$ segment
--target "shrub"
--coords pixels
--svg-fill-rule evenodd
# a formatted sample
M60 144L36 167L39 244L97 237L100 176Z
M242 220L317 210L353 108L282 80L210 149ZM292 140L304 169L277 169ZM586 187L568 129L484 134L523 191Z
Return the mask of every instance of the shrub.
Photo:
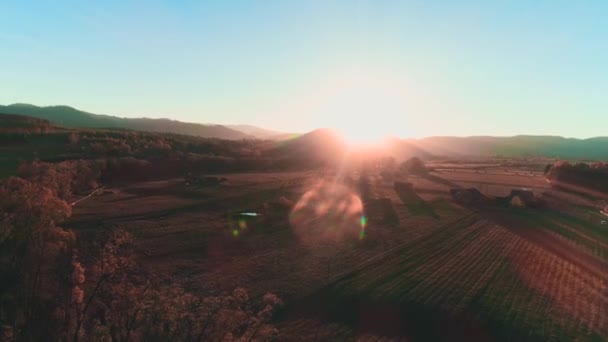
M424 174L428 172L428 171L424 163L420 158L416 157L413 157L401 163L400 168L403 171L414 174Z

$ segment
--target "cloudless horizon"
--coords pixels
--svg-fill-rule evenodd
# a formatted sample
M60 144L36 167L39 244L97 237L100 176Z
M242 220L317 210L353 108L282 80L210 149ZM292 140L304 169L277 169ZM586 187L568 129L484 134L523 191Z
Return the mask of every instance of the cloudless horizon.
M304 132L320 127L334 127L352 137L368 139L389 135L404 137L537 134L584 138L608 134L608 43L608 1L534 1L489 2L481 1L229 1L106 1L97 3L76 1L21 1L0 2L0 104L68 105L93 113L130 117L169 118L189 122L227 124L247 124L288 132Z

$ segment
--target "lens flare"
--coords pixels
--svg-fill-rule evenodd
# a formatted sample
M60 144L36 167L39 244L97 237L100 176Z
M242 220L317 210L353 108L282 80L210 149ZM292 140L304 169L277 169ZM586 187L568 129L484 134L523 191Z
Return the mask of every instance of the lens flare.
M245 216L256 217L260 215L260 214L253 212L244 212L239 214L242 216Z
M320 182L301 197L296 204L290 214L290 224L297 237L304 243L312 243L324 241L332 241L336 242L348 239L359 239L361 227L367 225L367 219L363 214L363 205L360 198L346 186L335 183Z

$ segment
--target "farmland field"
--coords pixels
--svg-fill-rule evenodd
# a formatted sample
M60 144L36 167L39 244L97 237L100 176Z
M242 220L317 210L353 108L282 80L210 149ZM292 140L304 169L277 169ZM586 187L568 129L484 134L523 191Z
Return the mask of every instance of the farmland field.
M447 339L451 336L473 336L481 338L514 340L531 339L563 339L585 336L599 338L606 336L608 327L606 270L589 270L582 264L562 258L548 251L542 246L487 220L471 215L438 232L408 244L332 283L306 302L323 303L322 307L302 309L310 312L316 310L332 315L348 325L357 326L359 333L386 334L386 322L401 322L390 325L389 336L408 336L420 339Z
M440 219L427 216L410 216L390 186L379 186L374 189L379 193L392 192L389 203L399 215L399 225L385 225L380 217L370 219L365 239L336 244L329 241L320 241L314 245L303 245L292 229L289 220L289 208L278 203L282 197L293 203L304 193L320 181L317 173L296 172L268 174L227 174L228 184L221 187L194 189L185 186L183 179L135 184L95 197L76 206L70 226L83 231L96 231L100 228L127 228L138 238L142 260L152 270L169 281L175 277L188 282L194 290L216 291L227 287L244 286L261 292L271 290L289 298L321 286L339 273L403 242L427 234L442 223L463 213L465 209L452 205L445 199L437 201L437 212L441 215ZM238 222L234 215L246 211L258 212L260 216L247 219L247 227L234 237L233 231Z
M497 172L462 169L437 170L426 176L409 176L400 180L411 182L426 210L419 210L396 192L392 182L372 173L367 179L364 199L359 182L350 183L327 172L239 173L217 175L228 179L225 184L215 187L195 187L180 179L117 186L76 206L70 226L83 232L104 229L124 228L136 235L139 260L163 282L179 282L193 292L218 293L227 288L246 287L255 295L270 291L279 294L287 303L277 322L281 340L390 339L446 340L467 338L477 340L567 340L571 339L600 340L608 337L608 229L590 218L589 199L552 189L539 173L528 171ZM297 229L292 210L308 193L336 187L363 199L361 211L366 217L363 233L337 239L326 239L314 236L315 229L326 227L328 213L307 212L305 236ZM539 194L551 194L554 202L566 202L578 210L561 211L550 206L544 209L518 208L471 208L457 204L450 198L448 190L454 187L477 187L488 196L503 196L513 188L528 188ZM260 215L244 219L237 215L243 212L253 212ZM354 173L348 177L358 179L361 175Z

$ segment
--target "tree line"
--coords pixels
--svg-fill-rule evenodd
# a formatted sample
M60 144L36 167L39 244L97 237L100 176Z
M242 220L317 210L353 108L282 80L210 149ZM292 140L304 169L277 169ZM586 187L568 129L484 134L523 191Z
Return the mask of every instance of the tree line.
M604 192L608 192L608 163L603 162L583 163L582 162L573 164L566 161L561 161L549 164L545 167L544 173L547 178L557 183L563 183L581 186L587 188L597 190Z

